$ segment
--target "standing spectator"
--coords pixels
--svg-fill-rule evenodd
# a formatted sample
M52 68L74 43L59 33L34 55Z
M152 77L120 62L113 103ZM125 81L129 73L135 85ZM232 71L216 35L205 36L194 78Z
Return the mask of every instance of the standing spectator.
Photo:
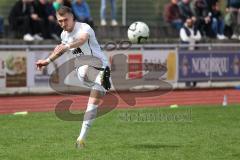
M212 13L210 11L207 3L206 0L195 0L194 4L194 10L197 21L196 19L196 25L197 27L200 31L202 35L209 37L214 37L214 32L213 34L211 23L211 19Z
M164 18L166 22L170 23L170 25L178 31L180 30L183 25L184 22L182 20L180 11L178 5L177 6L178 0L171 0L171 2L166 5L164 9Z
M178 5L180 11L181 17L184 21L185 20L190 17L191 17L194 23L196 21L196 17L195 17L190 5L190 2L192 1L188 0L183 0L179 2Z
M10 28L14 31L19 35L22 36L23 34L23 39L26 41L40 40L44 39L40 36L41 32L40 31L44 29L44 27L40 20L39 16L38 15L34 13L33 0L18 0L12 8L10 12L9 19Z
M233 31L232 39L239 39L240 41L240 0L229 0L227 1L227 5L226 12L229 13L230 13L231 17L231 24Z
M2 17L0 15L0 37L2 37L4 30L4 22Z
M86 1L84 0L77 0L73 1L72 5L72 9L75 17L77 21L86 23L89 24L93 29L94 24L93 26L93 21L91 16L89 7Z
M106 0L101 0L101 4L100 13L101 24L102 26L106 26L107 25L106 18L106 7L107 3L106 5ZM118 24L117 20L116 19L116 1L114 0L109 0L111 4L111 20L112 18L111 25L113 26L117 26Z
M57 22L54 15L55 15L55 12L53 7L52 4L47 2L47 0L35 0L34 6L34 10L35 14L37 14L39 18L39 20L44 27L42 27L41 32L43 36L45 39L52 38L56 40L60 40L59 36L56 34L60 34L61 30L58 26Z
M219 7L219 3L216 3L212 5L211 14L212 12L212 29L214 33L217 38L217 39L222 40L226 39L226 37L224 35L224 22L222 14Z
M195 25L193 20L192 17L188 17L185 22L183 27L181 28L180 33L180 38L182 43L185 44L189 44L189 48L187 49L191 50L195 50L196 49L195 44L199 42L200 40L201 42L202 37L200 32ZM196 81L191 82L193 81L189 81L184 84L188 87L194 87L198 84L197 83Z
M189 44L189 49L192 50L195 48L195 44L200 41L202 37L200 32L195 25L193 20L191 16L187 18L183 26L180 30L180 36L181 42L185 44Z

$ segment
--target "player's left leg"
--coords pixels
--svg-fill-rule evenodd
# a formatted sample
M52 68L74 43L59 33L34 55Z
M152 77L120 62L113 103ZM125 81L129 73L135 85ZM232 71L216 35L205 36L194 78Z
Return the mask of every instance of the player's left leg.
M82 126L79 137L77 138L76 147L79 148L83 148L85 144L85 141L88 131L90 128L93 122L97 115L97 109L100 103L102 98L104 95L102 91L94 90L95 89L91 90L90 96L87 107L84 117L84 119L82 125Z

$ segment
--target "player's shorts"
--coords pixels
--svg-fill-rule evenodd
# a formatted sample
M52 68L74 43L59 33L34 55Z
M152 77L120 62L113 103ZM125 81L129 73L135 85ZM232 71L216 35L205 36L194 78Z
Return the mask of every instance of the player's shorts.
M104 88L103 83L104 73L104 69L102 68L96 68L91 66L85 65L82 66L77 69L78 80L79 78L80 84L81 86L87 88L91 88L91 89L100 91L105 93L107 90L108 89ZM108 81L111 83L111 80Z

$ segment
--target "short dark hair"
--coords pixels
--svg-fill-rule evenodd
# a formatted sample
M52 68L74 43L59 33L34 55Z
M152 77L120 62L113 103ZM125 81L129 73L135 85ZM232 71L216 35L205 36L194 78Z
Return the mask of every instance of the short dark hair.
M57 10L56 14L57 14L61 16L65 15L66 13L73 14L72 9L66 6L62 6Z

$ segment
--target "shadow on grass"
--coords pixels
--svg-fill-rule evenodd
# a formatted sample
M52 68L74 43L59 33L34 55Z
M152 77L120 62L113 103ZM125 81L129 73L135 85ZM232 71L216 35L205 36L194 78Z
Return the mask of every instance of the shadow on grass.
M138 145L134 145L133 148L138 149L156 149L165 148L165 149L169 148L170 149L182 147L180 145L176 145L172 144L173 145L169 144L136 144Z

